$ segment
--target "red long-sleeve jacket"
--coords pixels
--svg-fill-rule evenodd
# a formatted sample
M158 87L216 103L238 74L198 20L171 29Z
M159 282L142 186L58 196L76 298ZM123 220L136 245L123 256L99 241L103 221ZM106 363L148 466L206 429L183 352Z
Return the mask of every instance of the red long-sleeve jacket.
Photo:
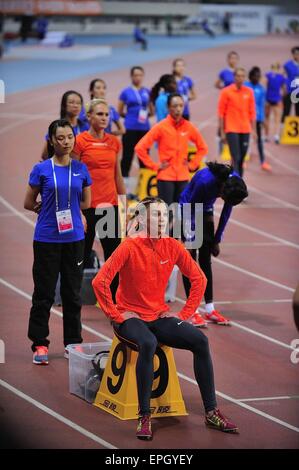
M206 286L206 277L198 265L192 258L189 253L181 243L171 237L163 237L159 239L145 238L139 236L134 238L128 238L120 244L97 274L92 283L100 307L111 320L120 323L124 321L123 313L127 311L136 313L143 321L152 321L158 318L161 313L170 310L165 303L164 297L167 283L175 264L178 266L182 273L190 279L191 285L190 293L185 305L179 313L179 317L184 320L192 316L201 302ZM119 273L119 285L116 296L116 306L113 302L110 289L111 283L117 273Z
M208 153L208 147L198 129L189 121L182 119L177 124L169 114L165 119L154 125L150 131L141 138L135 147L135 151L146 167L158 172L157 179L167 181L179 181L190 180L190 175L189 170L194 171L198 168L202 159ZM169 163L168 167L159 170L159 164L154 162L149 155L149 150L155 141L158 143L158 150L160 163ZM189 142L193 142L196 147L196 153L193 158L188 164L188 146Z

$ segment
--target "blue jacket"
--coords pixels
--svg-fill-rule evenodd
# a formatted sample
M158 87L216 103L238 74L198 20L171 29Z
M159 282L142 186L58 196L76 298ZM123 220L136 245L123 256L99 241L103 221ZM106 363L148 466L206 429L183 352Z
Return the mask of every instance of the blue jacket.
M220 197L219 192L219 184L217 179L208 167L198 171L197 171L189 183L181 194L180 199L180 204L191 203L203 203L203 213L205 213L213 215L214 204L217 198ZM223 233L232 211L232 207L229 203L224 203L219 222L214 239L215 243L219 243L221 241ZM192 222L191 226L194 231L194 221L195 217L194 206L191 213ZM234 172L230 175L234 176L241 177L236 173Z

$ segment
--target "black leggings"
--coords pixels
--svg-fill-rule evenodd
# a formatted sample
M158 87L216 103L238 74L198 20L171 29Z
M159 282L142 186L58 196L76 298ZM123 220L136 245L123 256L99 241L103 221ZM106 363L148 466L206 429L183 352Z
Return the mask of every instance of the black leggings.
M257 140L257 144L258 148L259 156L261 164L263 164L265 159L264 153L264 149L262 136L262 132L263 122L261 121L256 121Z
M173 203L178 203L181 194L184 189L187 185L189 181L170 181L158 180L157 183L158 195L169 207ZM173 216L178 221L178 215L176 212L174 215L172 211L169 214L169 232L170 236L173 236L174 224Z
M214 239L214 223L211 219L211 215L203 213L203 241L202 245L198 250L194 249L190 250L189 251L193 259L198 262L205 275L207 279L207 284L206 289L204 294L205 302L209 303L213 302L213 279L212 270L211 249ZM185 290L186 296L187 298L189 296L191 285L188 277L183 276L183 282Z
M135 130L127 130L123 137L122 136L123 151L121 163L121 169L123 177L128 177L130 172L132 162L134 154L134 149L137 144L142 137L147 133L147 131ZM140 159L138 159L140 168L144 168L144 165Z
M179 202L179 199L182 192L187 185L189 180L185 181L170 181L158 180L157 182L158 194L159 198L163 199L166 204L170 205L175 202Z
M101 215L95 215L96 208L90 208L82 211L87 221L87 231L85 235L84 263L84 269L93 268L93 266L91 263L91 253L94 241L95 235L95 230L97 222L102 218L107 216L107 212ZM111 212L111 216L114 220L115 228L115 238L99 238L103 249L105 262L118 246L122 240L118 236L118 228L119 224L118 213L118 206L108 207L107 210ZM118 275L116 275L110 287L114 302L115 298L116 291L118 287Z
M292 103L291 98L291 93L286 95L285 95L283 99L283 111L282 115L281 122L284 122L285 117L286 117L290 115ZM295 115L298 116L299 116L299 102L295 103Z
M234 133L230 132L226 134L226 136L230 152L233 162L234 169L242 178L243 172L243 162L246 155L248 149L249 143L250 133Z
M148 322L133 318L127 320L121 324L113 323L115 329L118 336L135 344L138 349L138 357L136 367L136 372L139 407L139 415L150 414L150 402L154 372L153 367L153 359L158 343L172 347L192 351L193 355L193 364L195 377L198 384L206 412L211 411L217 407L215 392L213 367L209 349L209 345L207 337L195 327L189 323L173 317L174 318L163 318Z

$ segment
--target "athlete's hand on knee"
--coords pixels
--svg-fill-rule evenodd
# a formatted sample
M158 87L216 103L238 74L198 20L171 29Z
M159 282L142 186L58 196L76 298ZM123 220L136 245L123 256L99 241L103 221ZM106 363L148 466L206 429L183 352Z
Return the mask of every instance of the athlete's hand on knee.
M122 315L125 321L126 320L133 318L138 318L138 315L136 313L128 311L127 311L122 314Z
M211 249L211 252L214 257L217 257L220 253L220 248L219 243L214 243Z
M178 313L176 312L164 312L159 315L159 318L179 318Z

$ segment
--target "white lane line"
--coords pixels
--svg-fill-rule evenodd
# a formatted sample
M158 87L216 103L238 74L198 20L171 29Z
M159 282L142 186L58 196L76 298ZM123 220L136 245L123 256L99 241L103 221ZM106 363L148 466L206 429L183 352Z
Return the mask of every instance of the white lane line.
M34 121L40 118L34 116L30 118L24 118L18 121L15 121L5 126L0 129L0 135L4 134L5 132L9 131L14 128Z
M118 449L114 445L108 442L77 424L61 415L50 408L44 405L40 402L34 399L8 383L0 379L0 385L17 396L49 415L55 419L59 421L78 432L84 436L94 441L99 444L108 449Z
M229 263L223 262L225 261L215 260L227 266L240 271L248 275L250 275L256 278L270 283L282 288L285 288L292 292L295 290L286 286L282 287L282 285L275 282L262 277L238 267ZM279 341L262 334L256 331L239 324L235 322L232 322L233 325L250 333L261 337L279 345L292 349L289 345L284 344ZM18 215L24 220L32 226L36 225L31 220L25 217L22 213L18 211L10 204L6 200L0 196L0 201L8 208ZM57 310L52 308L53 312L61 316L62 314ZM96 332L96 334L104 339L108 340L110 339L102 335ZM13 286L6 283L7 287L18 289ZM87 331L91 332L89 327L82 327ZM24 294L27 296L23 291L19 291L18 293ZM31 296L25 298L28 298L31 300ZM1 280L2 283L7 281Z
M236 327L247 332L255 335L263 339L265 339L275 344L291 350L296 350L296 348L295 348L290 345L276 339L268 336L257 331L249 328L243 325L233 321L230 321L231 325Z
M23 221L32 226L35 227L35 222L30 219L21 212L18 210L13 206L5 199L1 196L0 197L0 203L1 203L15 215L21 218Z
M280 396L270 397L252 398L238 399L239 402L245 402L262 401L269 401L276 400L295 399L299 399L299 395L294 395L296 396Z
M262 304L281 303L291 303L292 301L292 299L262 299L254 300L250 299L252 300L246 300L226 301L215 301L214 304L228 305L233 304ZM204 301L202 304L204 305Z
M288 428L297 432L299 432L299 428L295 428L295 427L289 424L261 411L243 403L221 392L217 391L216 390L216 394L221 397L239 406L247 409L252 412L262 416L265 418L275 422L280 425ZM27 299L31 300L31 296L4 280L4 279L0 278L0 283L1 281L6 287L10 288L21 295ZM112 339L104 335L99 334L97 331L83 325L82 324L83 329L103 338L107 340L112 341ZM198 386L196 381L187 376L183 374L178 372L178 376L179 376L185 380ZM52 309L53 312L57 314L61 317L61 312L59 312L55 309ZM291 349L296 349L289 346L287 346ZM185 302L180 299L183 303ZM285 346L282 342L281 344Z
M259 332L255 330L238 323L233 321L229 321L231 325L236 327L249 333L259 337L270 342L285 348L293 351L297 351L297 349L291 345L278 340L274 338ZM174 298L180 303L185 304L184 300L178 297ZM205 312L204 308L199 308L200 311Z
M234 218L230 217L229 222L240 227L257 234L273 240L287 246L289 246L293 248L299 249L299 245L297 244L284 239L268 233L262 230L258 229L246 224L236 220ZM215 212L216 215L220 217L220 212Z
M32 300L32 296L8 282L4 279L0 277L0 283L31 302ZM106 341L111 341L111 338L108 337L85 325L82 325L82 329L91 333L105 340ZM62 313L58 310L52 307L50 312L52 312L61 318L63 317Z
M216 121L216 117L212 116L214 117L212 117L200 122L198 126L199 130L201 130L208 126Z
M290 171L296 175L299 175L299 171L284 162L280 159L274 156L273 153L268 150L266 150L266 156L272 160L278 165Z
M57 118L57 112L56 114L52 113L53 114L39 113L34 114L27 113L11 112L7 111L2 113L0 111L0 118L24 118L25 120L33 118L46 119L50 121L50 119L55 119L56 116Z
M231 242L223 242L222 241L221 246L231 246L236 247L234 246L245 247L265 247L282 246L286 246L280 242L242 242L239 243L235 242L229 243Z
M246 224L240 222L230 217L230 223L232 223L243 228L273 240L287 246L290 246L294 248L299 249L299 245L288 241L279 237L277 237L261 230L252 227ZM11 210L14 214L18 216L24 221L34 227L36 223L24 215L13 206L4 198L0 195L0 201L7 209ZM216 215L220 216L220 213L215 212Z
M271 195L250 185L251 186L248 186L249 191L252 191L256 193L274 201L281 205L281 204L288 208L295 209L293 210L299 211L299 207L293 204L286 201L281 200L281 199Z
M3 109L9 108L11 110L16 108L19 112L20 108L27 107L27 105L31 105L41 102L43 106L45 102L45 93L40 94L34 97L28 98L28 93L32 93L32 90L23 90L25 91L20 91L12 93L9 93L7 97L7 101L4 105ZM57 100L57 104L58 106L57 93L57 89L49 91L49 90L46 91L46 95L48 102L54 102L51 100ZM10 97L13 96L17 97L17 101L13 102L10 101ZM26 96L26 98L22 100L20 99L20 95Z
M230 268L242 273L259 280L288 291L294 293L295 289L278 282L274 281L270 279L247 270L235 265L222 260L216 258L214 261L219 264L223 265Z
M18 216L18 215L11 212L2 212L1 214L0 212L0 217L14 217ZM26 212L21 212L21 214L25 215L28 213Z
M250 411L267 419L276 423L293 431L298 432L299 432L299 428L292 425L275 417L246 404L223 393L218 391L216 391L217 396L218 396L245 409ZM193 379L192 379L185 375L178 372L178 376L183 379L197 386L197 382Z
M276 204L252 204L252 205L246 202L246 204L240 204L234 207L234 212L239 210L248 209L285 209L285 206ZM222 204L215 204L213 208L221 210L223 206Z

